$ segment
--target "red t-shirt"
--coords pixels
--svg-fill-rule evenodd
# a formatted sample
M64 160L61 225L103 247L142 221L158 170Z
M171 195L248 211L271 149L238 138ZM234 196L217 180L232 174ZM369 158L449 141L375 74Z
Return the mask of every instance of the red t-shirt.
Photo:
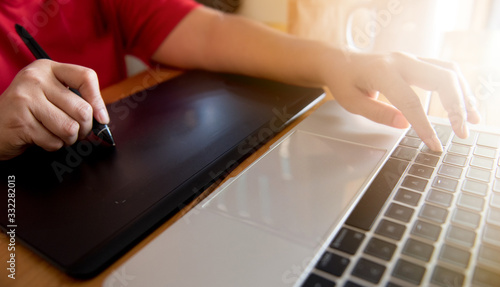
M162 42L184 16L199 4L191 0L0 0L0 94L5 90L19 71L35 59L16 33L14 25L17 23L25 27L28 31L54 61L76 64L92 68L97 72L101 89L126 78L124 54L132 54L150 65L150 58Z

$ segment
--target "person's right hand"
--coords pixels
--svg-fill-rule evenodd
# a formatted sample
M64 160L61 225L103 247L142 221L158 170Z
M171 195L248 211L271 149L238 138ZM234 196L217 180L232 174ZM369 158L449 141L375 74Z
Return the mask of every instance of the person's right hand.
M398 128L407 128L410 123L418 135L431 150L442 151L442 146L428 118L420 100L410 86L416 86L431 91L436 91L444 108L447 112L450 123L456 135L461 138L467 138L469 133L466 121L477 125L480 120L480 115L474 104L474 97L467 85L463 76L457 66L453 64L433 59L424 59L403 53L373 54L341 52L332 49L333 60L324 62L326 66L323 78L337 101L347 110L353 113L358 114L379 123ZM392 105L376 100L379 92L385 95Z
M36 60L18 73L9 86L0 97L0 160L5 160L13 158L22 153L28 146L37 145L48 151L55 151L66 145L70 145L87 136L92 128L93 116L101 123L105 124L109 123L109 116L99 90L99 86L96 73L92 70L81 66L59 63L49 60ZM79 90L81 97L70 91L68 87Z

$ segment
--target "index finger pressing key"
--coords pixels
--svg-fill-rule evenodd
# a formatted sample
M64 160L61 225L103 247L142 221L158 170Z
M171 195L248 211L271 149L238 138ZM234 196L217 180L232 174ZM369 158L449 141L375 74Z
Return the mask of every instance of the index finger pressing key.
M429 120L417 94L413 91L407 82L399 74L395 73L392 75L388 75L387 79L391 79L390 83L386 83L382 85L381 91L389 100L392 104L402 112L417 134L422 140L431 150L441 152L443 151L441 143L435 131L429 121Z

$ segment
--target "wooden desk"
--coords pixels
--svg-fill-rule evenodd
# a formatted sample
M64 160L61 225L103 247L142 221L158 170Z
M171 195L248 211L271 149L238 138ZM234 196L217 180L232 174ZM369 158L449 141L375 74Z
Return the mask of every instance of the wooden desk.
M80 287L101 286L105 278L110 275L112 270L119 266L141 249L153 239L160 234L216 188L219 184L215 184L207 190L198 198L188 205L128 252L118 260L109 268L93 279L84 281L76 280L66 275L51 265L46 261L16 241L16 248L15 252L16 260L16 279L12 280L7 277L6 262L10 253L7 248L8 242L7 235L0 233L0 258L3 263L0 264L0 286L76 286ZM167 70L158 68L158 69L149 70L126 80L116 85L105 89L101 92L107 104L144 89L153 87L160 82L179 75L180 71ZM325 101L334 99L330 94L325 99L310 111L299 118L286 129L254 154L248 158L237 168L232 172L231 176L237 174L260 156L279 138L305 118L310 112L314 110ZM445 116L436 100L431 100L431 114L437 116ZM495 118L489 116L487 124L496 124L500 123L500 117L497 112Z

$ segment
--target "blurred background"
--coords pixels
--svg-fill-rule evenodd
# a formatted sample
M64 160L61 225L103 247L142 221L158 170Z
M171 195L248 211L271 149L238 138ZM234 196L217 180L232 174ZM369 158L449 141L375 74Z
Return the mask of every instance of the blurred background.
M476 96L478 107L483 117L482 124L500 127L499 115L500 103L500 0L241 0L237 13L264 23L275 28L306 38L321 40L362 52L376 52L403 51L426 57L431 57L454 62L459 65L470 87L471 92ZM429 115L445 116L437 96L433 95L430 101Z

